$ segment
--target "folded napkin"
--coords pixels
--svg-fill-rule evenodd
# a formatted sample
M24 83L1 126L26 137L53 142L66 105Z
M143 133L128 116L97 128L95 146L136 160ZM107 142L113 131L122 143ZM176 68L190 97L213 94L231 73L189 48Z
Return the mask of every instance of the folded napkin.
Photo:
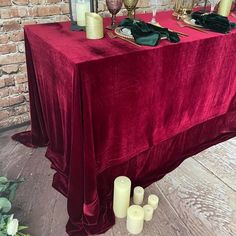
M232 29L236 28L236 24L232 22L229 21L227 17L222 16L215 13L207 13L197 12L193 12L191 15L192 19L194 19L196 24L200 25L207 29L209 29L216 32L223 33L227 33L231 31L231 29Z
M162 28L151 24L146 23L142 21L139 21L128 18L126 18L118 25L120 26L128 28L131 30L131 33L134 38L134 39L137 44L149 46L155 46L159 44L161 38L167 38L170 42L175 43L179 42L180 40L179 36L175 33L170 31L166 28Z

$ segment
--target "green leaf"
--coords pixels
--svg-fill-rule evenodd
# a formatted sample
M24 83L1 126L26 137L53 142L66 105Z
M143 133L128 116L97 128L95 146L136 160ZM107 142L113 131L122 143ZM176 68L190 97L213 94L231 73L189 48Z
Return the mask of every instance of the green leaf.
M11 203L7 198L3 197L1 197L0 200L0 211L6 213L10 211L11 207Z
M29 228L26 226L19 226L18 228L18 232L19 231Z
M0 176L0 183L4 183L8 182L8 179L7 178L2 176L1 178Z

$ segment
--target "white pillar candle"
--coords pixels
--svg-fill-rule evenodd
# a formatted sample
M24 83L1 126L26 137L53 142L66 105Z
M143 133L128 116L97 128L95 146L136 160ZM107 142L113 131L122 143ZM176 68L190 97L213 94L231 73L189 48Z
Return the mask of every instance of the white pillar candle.
M232 0L221 0L219 4L218 13L218 14L223 16L228 17L231 9L232 4Z
M154 210L152 206L147 204L148 205L144 205L143 207L144 211L144 220L146 221L150 221L152 219Z
M153 194L151 194L148 198L148 205L151 205L155 211L156 207L157 208L159 201L159 200L158 196L157 196Z
M134 188L133 197L133 201L135 205L141 205L143 203L144 193L144 189L142 187L138 186Z
M132 234L138 234L142 232L144 220L144 209L140 206L137 205L133 205L129 207L127 211L127 219L126 224L128 232Z
M113 202L113 209L115 216L119 218L122 218L126 217L128 208L130 203L130 196L131 186L131 182L129 178L125 176L120 176L115 179L114 183Z
M90 6L89 2L85 2L81 1L81 2L76 3L76 11L77 21L77 25L81 26L85 26L86 24L85 16L86 12L90 12Z
M103 29L103 20L101 16L95 13L86 13L86 37L89 39L99 39L103 38L104 34Z

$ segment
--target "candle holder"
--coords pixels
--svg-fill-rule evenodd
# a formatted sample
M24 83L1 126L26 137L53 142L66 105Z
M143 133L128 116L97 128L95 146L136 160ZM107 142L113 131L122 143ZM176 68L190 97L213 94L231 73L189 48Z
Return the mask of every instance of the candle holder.
M82 14L84 14L84 22L85 20L85 13L84 8L82 13L81 9L82 11L82 7L86 7L81 4L87 5L86 6L87 9L88 7L88 12L97 12L98 10L98 0L69 0L70 19L71 24L71 25L70 29L73 31L78 31L85 30L85 25L78 25L78 21L77 23L78 18L78 14L79 14L81 10L81 15Z
M191 13L193 9L194 5L194 0L176 0L175 3L174 7L174 11L173 15L177 17L177 19L183 19L188 17Z

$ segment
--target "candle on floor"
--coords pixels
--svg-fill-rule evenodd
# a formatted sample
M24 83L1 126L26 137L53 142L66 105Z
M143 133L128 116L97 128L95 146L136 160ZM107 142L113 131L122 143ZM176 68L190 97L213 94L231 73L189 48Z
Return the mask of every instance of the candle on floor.
M138 234L142 232L144 220L144 210L141 206L137 205L133 205L129 207L127 211L127 219L126 224L128 232L132 234Z
M100 39L104 37L103 26L103 20L101 16L95 13L92 13L88 12L85 14L86 18L86 37L89 39Z
M147 204L148 205L144 205L143 207L144 211L144 220L146 221L150 221L152 219L154 210L152 206Z
M144 193L144 189L142 187L138 186L134 188L133 197L133 201L135 205L141 205L143 203Z
M76 3L76 11L77 21L77 25L81 26L85 26L86 25L85 14L86 12L90 12L90 3L87 1L81 0Z
M125 176L120 176L115 179L114 183L113 202L113 209L115 216L119 218L122 218L126 217L128 208L130 203L130 196L131 186L131 182L129 178Z
M153 194L151 194L148 198L148 205L151 205L155 211L156 207L157 208L159 201L159 200L158 196L157 196Z
M232 4L232 0L221 0L219 4L218 12L217 12L218 14L223 16L228 17L231 9Z

